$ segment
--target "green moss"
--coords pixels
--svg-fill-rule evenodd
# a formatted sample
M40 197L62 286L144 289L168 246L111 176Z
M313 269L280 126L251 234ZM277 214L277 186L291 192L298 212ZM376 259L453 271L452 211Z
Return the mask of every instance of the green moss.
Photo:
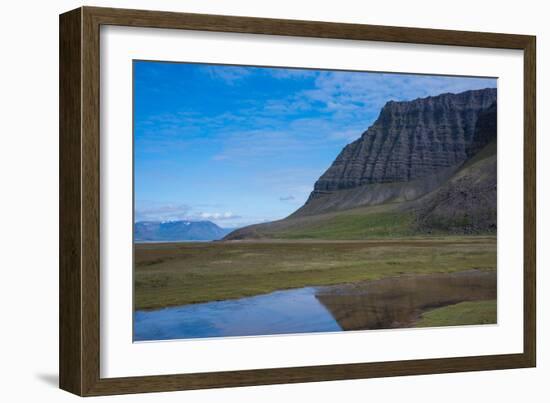
M415 327L433 327L461 325L493 324L497 322L497 300L490 300L488 301L482 301L464 302L432 310L424 313L416 324Z

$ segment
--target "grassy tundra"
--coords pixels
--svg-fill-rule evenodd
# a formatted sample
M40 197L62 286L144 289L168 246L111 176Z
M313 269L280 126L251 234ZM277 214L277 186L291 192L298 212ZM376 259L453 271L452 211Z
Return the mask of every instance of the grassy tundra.
M496 323L497 313L497 300L483 300L481 301L467 301L439 308L423 313L415 325L417 327L455 326L458 325L472 325L491 324Z
M170 306L237 298L271 292L276 290L312 286L342 284L408 274L420 274L454 272L476 269L483 270L496 270L496 236L454 236L450 237L357 241L275 240L267 241L143 244L135 244L135 309L155 309Z

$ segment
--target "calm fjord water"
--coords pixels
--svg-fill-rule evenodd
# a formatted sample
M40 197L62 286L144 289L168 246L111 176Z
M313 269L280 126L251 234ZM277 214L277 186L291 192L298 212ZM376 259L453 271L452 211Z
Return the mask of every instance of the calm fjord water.
M342 329L325 307L319 302L315 296L316 289L312 287L279 291L257 296L232 300L218 301L174 307L151 311L137 311L134 315L134 341L161 340L173 339L281 334L337 331Z

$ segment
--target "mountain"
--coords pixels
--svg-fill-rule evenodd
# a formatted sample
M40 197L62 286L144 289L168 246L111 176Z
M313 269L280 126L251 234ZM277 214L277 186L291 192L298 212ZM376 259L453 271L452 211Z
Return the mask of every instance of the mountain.
M377 120L359 139L346 146L327 170L317 181L305 205L294 214L306 215L335 210L394 201L412 200L429 191L433 190L450 177L457 168L489 142L487 138L477 133L477 119L496 103L496 88L463 92L459 94L446 94L403 102L388 102L383 108Z
M416 219L416 226L419 231L428 233L439 232L468 234L473 233L491 233L496 232L497 216L497 166L496 141L492 141L477 155L466 163L461 169L439 188L415 201L410 208L415 211Z
M136 242L159 241L165 241L169 242L176 241L208 241L221 239L233 230L222 228L210 221L165 221L161 222L147 221L134 223L134 239Z
M403 102L388 102L373 125L366 130L359 139L346 146L327 170L316 182L313 190L305 204L286 219L242 228L229 234L225 239L270 238L328 238L355 239L368 237L410 235L420 233L490 233L496 231L496 136L497 122L496 89L483 89L454 94L446 94Z

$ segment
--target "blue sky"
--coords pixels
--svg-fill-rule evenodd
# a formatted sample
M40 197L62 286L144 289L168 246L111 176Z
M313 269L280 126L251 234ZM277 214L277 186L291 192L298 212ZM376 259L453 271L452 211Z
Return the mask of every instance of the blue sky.
M235 227L283 218L299 208L306 201L316 179L326 170L344 146L359 137L376 119L382 106L389 100L407 100L448 92L460 92L470 89L496 87L496 79L315 70L134 61L134 120L135 220L210 220L223 227Z

